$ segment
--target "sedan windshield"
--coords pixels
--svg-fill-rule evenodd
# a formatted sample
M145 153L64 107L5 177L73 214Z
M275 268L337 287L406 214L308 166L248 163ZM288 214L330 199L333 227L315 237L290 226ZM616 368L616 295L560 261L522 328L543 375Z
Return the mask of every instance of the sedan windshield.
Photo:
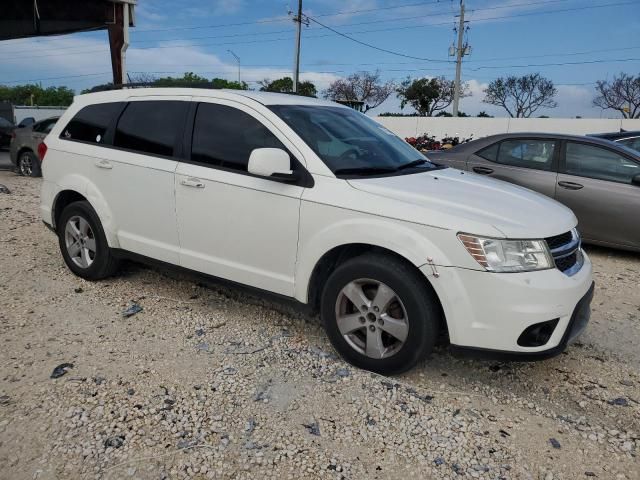
M438 168L419 152L394 134L367 116L348 108L326 106L277 105L269 108L289 125L337 176L363 176L413 173L430 169Z

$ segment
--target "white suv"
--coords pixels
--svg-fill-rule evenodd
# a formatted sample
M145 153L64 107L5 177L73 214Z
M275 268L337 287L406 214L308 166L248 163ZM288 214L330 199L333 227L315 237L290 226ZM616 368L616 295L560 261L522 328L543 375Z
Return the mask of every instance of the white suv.
M547 357L560 352L587 326L593 289L591 264L581 248L574 214L551 199L522 188L454 169L439 167L376 122L354 110L333 103L296 96L240 91L178 89L130 89L79 96L50 133L41 149L44 178L41 205L43 220L57 233L64 261L75 274L94 281L115 273L120 257L159 261L295 299L318 309L334 347L353 365L383 373L398 373L411 367L431 352L440 331L447 334L453 349L526 360Z

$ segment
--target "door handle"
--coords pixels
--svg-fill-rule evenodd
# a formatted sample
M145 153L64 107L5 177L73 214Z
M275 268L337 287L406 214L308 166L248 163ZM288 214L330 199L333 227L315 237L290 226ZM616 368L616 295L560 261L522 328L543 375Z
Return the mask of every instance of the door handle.
M494 170L490 168L486 167L483 167L477 166L472 168L472 170L476 173L485 175L493 173Z
M95 163L95 165L96 167L104 169L112 169L113 167L111 163L109 161L105 160L102 160Z
M577 183L564 181L561 181L557 184L561 187L570 190L578 190L583 188L583 185Z
M201 188L201 189L205 188L205 184L199 179L195 178L187 178L189 179L184 179L180 181L181 185L196 188Z

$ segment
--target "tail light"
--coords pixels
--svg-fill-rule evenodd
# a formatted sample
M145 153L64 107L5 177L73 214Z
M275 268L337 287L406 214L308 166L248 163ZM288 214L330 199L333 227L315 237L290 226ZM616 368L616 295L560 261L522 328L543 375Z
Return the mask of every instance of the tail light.
M41 162L44 160L47 150L47 145L43 142L42 142L38 145L37 150L37 152Z
M12 131L10 135L12 139L15 139L16 137L16 132L14 131Z

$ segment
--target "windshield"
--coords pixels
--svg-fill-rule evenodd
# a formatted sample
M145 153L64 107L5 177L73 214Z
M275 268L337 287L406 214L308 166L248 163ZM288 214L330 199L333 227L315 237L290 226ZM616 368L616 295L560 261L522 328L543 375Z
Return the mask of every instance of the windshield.
M325 106L276 105L269 108L289 125L337 176L359 176L413 173L427 169L439 168L429 161L418 151L384 127L365 115L348 108Z

